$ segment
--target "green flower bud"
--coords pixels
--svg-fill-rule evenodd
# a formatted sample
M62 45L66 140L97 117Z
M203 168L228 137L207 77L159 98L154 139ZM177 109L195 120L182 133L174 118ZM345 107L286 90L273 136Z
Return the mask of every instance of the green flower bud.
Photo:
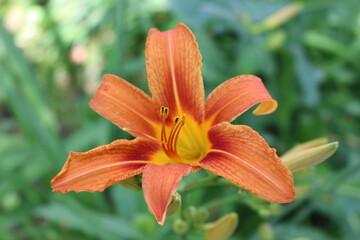
M190 220L192 224L193 230L197 232L201 232L204 226L204 223L208 220L209 216L209 211L203 208L199 208L197 209L193 209L197 211L195 211L189 210L193 212L191 213L192 217L191 220ZM192 209L191 207L190 209Z
M208 210L204 208L200 208L198 211L198 217L201 222L206 222L209 218L210 215Z
M257 24L252 25L252 27L250 24L250 28L253 33L260 33L262 32L271 30L278 27L283 24L287 22L292 18L299 14L299 13L303 8L303 6L299 3L291 3L286 6L269 16L263 21ZM247 24L248 26L251 22L252 21L247 20Z
M184 218L189 221L192 221L196 218L197 214L197 209L193 206L189 206L184 212Z
M215 222L205 224L204 229L204 235L207 240L224 240L231 236L234 232L236 229L238 222L238 215L235 213L231 213L222 217Z
M180 208L181 204L181 195L179 193L175 193L172 197L172 200L169 205L167 209L166 215L169 216L171 216L176 213L179 208Z
M189 228L189 224L183 220L178 218L177 220L176 218L173 224L173 229L176 234L183 234L187 232Z
M306 149L310 149L316 147L318 147L324 145L328 143L328 139L324 137L323 138L319 138L299 144L292 148L282 155L282 157L284 157L289 154L296 153L294 152L299 152Z
M338 147L338 142L328 143L326 139L322 138L323 139L318 139L298 145L281 156L283 163L292 171L297 171L320 163L324 161L332 155L334 154Z
M291 3L273 14L264 20L263 25L266 30L270 30L279 26L287 22L301 11L303 7L300 3Z
M259 233L260 235L262 240L272 240L274 239L273 234L273 232L270 224L266 223L262 224L261 224L259 228Z
M267 49L271 50L275 50L283 46L284 43L286 39L286 35L284 31L282 31L278 30L280 31L275 31L271 33L272 34L268 36L266 40L266 45Z
M141 183L138 177L135 176L124 180L120 182L119 181L119 186L120 185L125 188L129 190L136 191L140 191L142 189L141 184Z

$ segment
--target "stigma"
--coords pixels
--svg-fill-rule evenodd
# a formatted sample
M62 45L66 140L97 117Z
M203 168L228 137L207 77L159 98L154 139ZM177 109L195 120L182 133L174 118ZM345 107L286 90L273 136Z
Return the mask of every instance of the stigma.
M173 121L173 125L172 126L169 134L166 133L166 121L169 115L169 110L167 107L161 106L160 109L160 115L162 119L161 136L161 143L163 150L166 154L168 157L177 162L182 163L184 162L180 156L177 151L177 143L179 136L181 130L185 123L185 121L186 115L176 116Z

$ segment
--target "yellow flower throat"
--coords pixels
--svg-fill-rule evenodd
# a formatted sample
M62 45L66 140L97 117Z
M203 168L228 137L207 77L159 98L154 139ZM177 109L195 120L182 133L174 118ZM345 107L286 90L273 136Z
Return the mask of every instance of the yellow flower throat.
M195 123L193 119L189 118L184 114L175 117L172 125L170 128L166 126L166 121L169 116L169 108L162 106L160 109L160 114L162 121L160 136L161 144L163 151L168 158L160 163L159 164L173 163L178 164L187 164L200 161L204 156L207 151L209 145L207 138L204 133L201 126Z

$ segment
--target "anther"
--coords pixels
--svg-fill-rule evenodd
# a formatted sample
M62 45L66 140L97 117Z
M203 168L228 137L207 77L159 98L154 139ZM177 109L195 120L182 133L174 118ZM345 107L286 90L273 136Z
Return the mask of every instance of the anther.
M167 107L161 106L160 109L160 115L165 119L168 117L169 113L169 109Z
M176 125L179 120L179 117L175 117L174 121L174 125L175 123Z

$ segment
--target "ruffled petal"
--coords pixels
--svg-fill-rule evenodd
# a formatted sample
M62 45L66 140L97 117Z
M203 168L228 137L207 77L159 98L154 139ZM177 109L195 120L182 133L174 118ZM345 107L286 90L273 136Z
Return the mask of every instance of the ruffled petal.
M253 112L255 115L268 114L276 110L277 106L277 102L272 98L266 89L260 78L252 75L242 75L228 80L217 87L207 98L205 106L205 110L206 120L212 121L212 125L225 121L230 122L248 109L256 104L261 103Z
M295 193L293 186L293 177L291 172L282 162L276 154L276 150L269 147L263 138L256 132L249 127L245 126L233 125L225 122L212 127L209 132L209 138L213 145L207 156L198 164L202 167L211 171L216 174L225 178L241 187L261 196L271 201L284 203L293 201Z
M70 152L69 157L62 170L52 179L51 184L54 191L61 193L65 193L71 191L87 191L89 192L102 191L107 187L113 184L141 173L144 167L151 159L157 151L161 150L161 146L156 142L144 139L136 139L131 141L127 140L118 140L110 144L98 147L87 152L82 153Z
M165 220L167 208L171 201L172 195L176 192L179 183L182 177L188 175L191 169L191 165L175 164L168 164L159 166L159 165L148 164L145 168L143 174L142 183L144 194L145 200L151 211L154 215L159 224L163 225Z
M122 79L114 75L105 75L103 81L89 104L92 109L124 130L129 132L135 136L150 136L154 137L156 135L156 131L153 125L160 122L159 109L156 109L151 99L144 92Z
M178 24L176 28L169 31L161 32L156 29L151 29L146 43L146 61L147 73L149 84L149 88L158 107L164 106L169 108L171 120L177 115L184 113L192 115L199 123L203 121L204 111L204 91L202 77L200 69L202 65L201 60L201 56L194 36L188 27L183 24Z

